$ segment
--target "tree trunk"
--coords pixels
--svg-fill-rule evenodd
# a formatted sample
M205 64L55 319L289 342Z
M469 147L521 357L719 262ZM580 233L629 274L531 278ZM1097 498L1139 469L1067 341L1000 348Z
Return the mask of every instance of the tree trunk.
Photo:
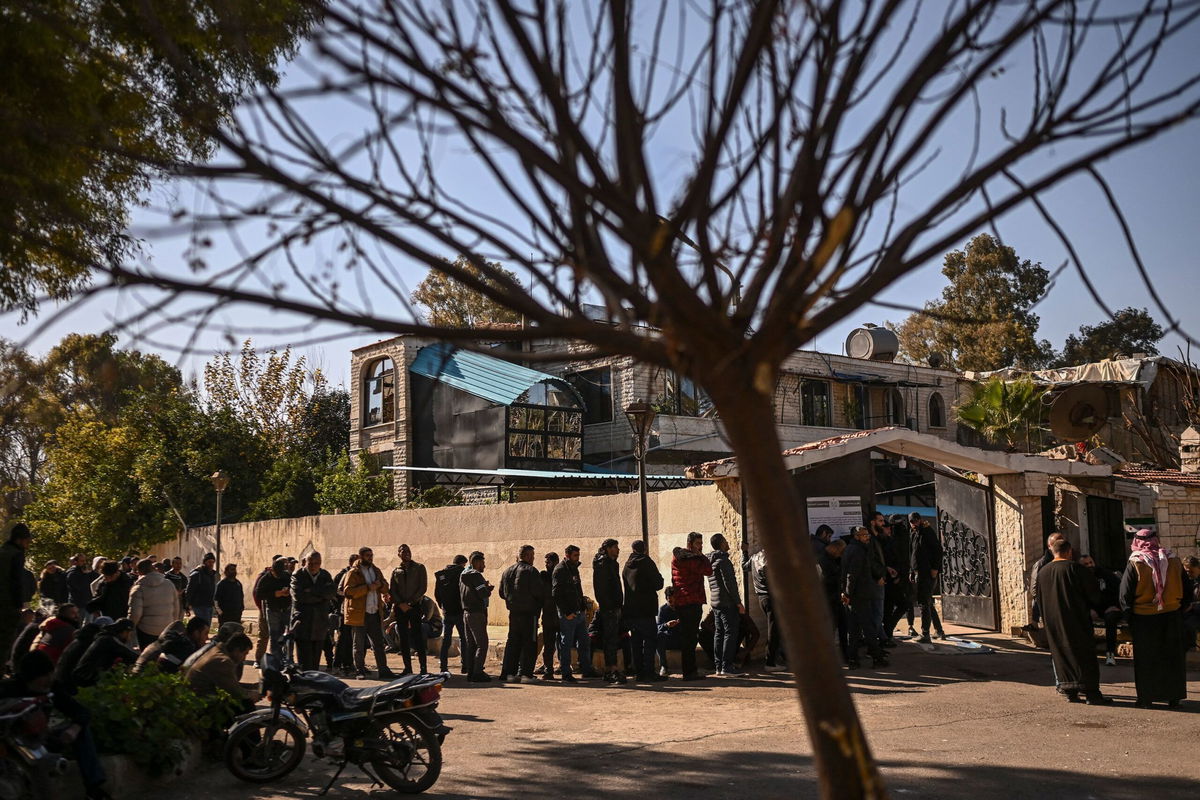
M771 399L751 388L753 382L719 382L728 389L711 394L737 458L738 473L747 493L755 530L767 552L768 576L772 599L779 614L788 663L793 673L810 737L822 798L843 800L854 798L887 798L887 792L875 764L845 682L840 659L833 642L833 624L817 574L815 560L800 523L806 511L783 460Z

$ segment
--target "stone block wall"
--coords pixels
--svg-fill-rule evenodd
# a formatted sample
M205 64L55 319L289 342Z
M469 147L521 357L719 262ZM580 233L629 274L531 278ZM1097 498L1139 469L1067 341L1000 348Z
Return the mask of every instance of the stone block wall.
M1012 633L1029 621L1029 591L1028 576L1033 564L1043 555L1045 534L1042 523L1040 496L1030 493L1040 487L1045 492L1044 481L1037 480L1037 476L1014 474L992 476L992 484L995 499L994 515L996 554L997 590L999 594L999 631Z

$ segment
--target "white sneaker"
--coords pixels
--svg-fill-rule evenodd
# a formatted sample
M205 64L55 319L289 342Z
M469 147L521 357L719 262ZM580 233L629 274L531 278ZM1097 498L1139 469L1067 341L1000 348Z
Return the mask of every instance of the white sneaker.
M1116 664L1115 655L1111 652L1107 652L1105 660L1105 664L1108 666L1115 666Z
M714 674L717 676L723 676L725 673L723 668L717 668Z

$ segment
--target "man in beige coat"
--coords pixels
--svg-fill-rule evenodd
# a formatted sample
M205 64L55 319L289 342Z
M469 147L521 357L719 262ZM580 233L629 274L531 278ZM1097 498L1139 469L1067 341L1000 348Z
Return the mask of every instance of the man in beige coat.
M152 559L143 559L137 563L137 571L140 576L130 592L128 617L135 627L140 649L146 647L155 641L168 626L180 617L180 600L174 584L155 569Z

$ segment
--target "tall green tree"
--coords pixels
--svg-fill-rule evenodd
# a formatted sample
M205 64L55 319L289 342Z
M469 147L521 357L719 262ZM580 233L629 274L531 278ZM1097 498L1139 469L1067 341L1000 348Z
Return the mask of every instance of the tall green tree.
M950 281L942 291L942 299L926 302L923 311L912 314L896 328L903 355L912 361L927 362L932 353L939 353L951 368L969 371L988 371L1018 364L1028 367L1045 366L1054 355L1049 342L1037 338L1040 319L1031 308L1045 295L1050 274L1038 263L1020 259L1012 248L985 233L974 236L963 250L955 250L945 256L941 273Z
M443 272L431 270L412 293L412 302L424 308L424 316L430 325L440 327L472 328L500 323L519 323L521 318L520 314L508 309L457 279ZM459 256L452 264L453 268L472 278L491 285L497 285L500 279L506 279L519 286L519 280L515 274L505 269L498 262L486 262L493 275L487 275L463 256Z
M213 153L212 125L227 116L251 85L276 83L280 61L291 54L316 21L321 4L300 0L108 0L10 0L0 7L0 61L11 66L0 86L0 303L0 309L37 310L41 297L65 298L86 282L91 266L118 264L138 248L126 229L130 210L143 199L153 179L185 160L206 158Z
M343 454L333 469L323 477L318 487L316 498L321 514L352 513L362 513L388 510L395 507L390 495L388 476L382 474L369 456L360 457L356 463L352 463L347 453Z
M1068 366L1089 363L1122 355L1129 356L1135 353L1158 354L1157 344L1166 333L1145 308L1126 307L1115 312L1111 318L1094 325L1080 325L1078 335L1072 334L1067 337L1062 353L1055 359L1056 366Z
M972 387L971 395L955 409L960 423L984 436L988 440L1009 450L1030 449L1037 435L1045 430L1043 423L1047 409L1043 402L1047 390L1028 379L1006 381L997 376Z

